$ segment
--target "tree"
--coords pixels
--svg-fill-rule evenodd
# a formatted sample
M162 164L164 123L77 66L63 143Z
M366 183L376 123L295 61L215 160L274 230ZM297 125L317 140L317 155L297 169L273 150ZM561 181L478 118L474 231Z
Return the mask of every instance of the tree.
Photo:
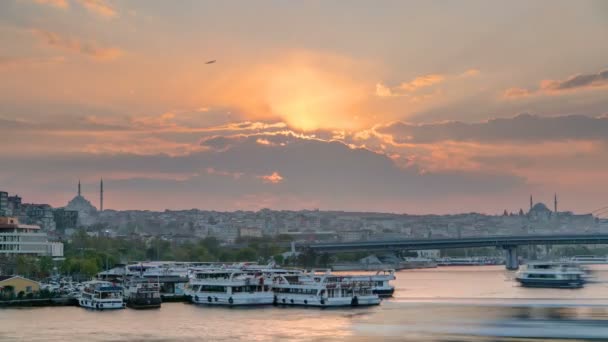
M330 261L330 256L329 254L325 252L326 253L322 253L319 258L319 263L322 267L327 268L329 267Z
M256 250L252 249L254 248L247 247L239 250L236 255L236 260L239 261L254 261L257 259L257 255Z

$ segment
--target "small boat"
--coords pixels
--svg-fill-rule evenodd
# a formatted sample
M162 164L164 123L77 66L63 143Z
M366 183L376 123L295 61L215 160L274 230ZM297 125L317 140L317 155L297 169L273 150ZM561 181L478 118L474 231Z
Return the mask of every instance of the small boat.
M161 307L160 284L156 282L151 282L147 279L133 278L125 285L124 294L127 307L138 309L152 309Z
M125 304L123 300L123 288L112 283L104 281L99 281L95 280L93 281L85 282L82 290L78 298L78 303L81 307L99 310L116 309L121 309L125 308Z
M273 304L325 307L367 306L380 304L381 300L378 295L373 293L372 284L368 281L358 281L345 277L337 276L328 272L321 275L314 275L306 274L280 275L276 276L273 282L273 290L275 295Z
M266 284L264 276L256 276L240 270L232 269L226 270L218 269L195 272L189 282L188 287L188 294L191 299L192 303L199 304L236 306L239 305L269 305L273 303L274 295L269 284Z
M529 263L525 270L518 272L516 279L522 286L527 287L558 288L579 288L584 286L586 273L577 265L569 263Z

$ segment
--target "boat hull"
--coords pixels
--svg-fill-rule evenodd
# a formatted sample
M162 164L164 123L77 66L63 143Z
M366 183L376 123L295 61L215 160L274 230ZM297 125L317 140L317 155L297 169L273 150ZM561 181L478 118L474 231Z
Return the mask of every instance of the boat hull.
M316 296L280 295L277 295L275 305L284 305L322 307L341 307L364 306L380 305L381 299L377 296L364 296L333 298L320 298Z
M122 300L104 301L100 301L93 299L86 299L81 298L78 301L79 306L90 309L99 310L107 310L124 309L126 305Z
M137 309L157 309L161 307L162 302L160 298L155 298L151 299L128 299L126 302L126 306L130 308Z
M584 286L584 280L576 280L558 279L554 280L546 279L542 280L534 279L528 279L518 278L517 281L524 287L547 288L580 288Z
M374 288L373 291L374 294L378 295L378 297L382 298L386 298L394 296L393 295L395 290L391 287L392 288Z
M191 302L195 304L210 305L237 306L272 305L275 296L270 292L266 293L262 293L242 295L231 295L216 293L197 293L191 296Z

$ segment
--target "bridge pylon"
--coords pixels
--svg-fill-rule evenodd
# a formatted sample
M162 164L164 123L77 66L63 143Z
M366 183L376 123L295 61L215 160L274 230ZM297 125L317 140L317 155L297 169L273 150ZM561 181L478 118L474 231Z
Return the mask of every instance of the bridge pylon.
M517 251L517 246L502 246L505 251L505 265L507 270L515 270L519 269L519 261Z

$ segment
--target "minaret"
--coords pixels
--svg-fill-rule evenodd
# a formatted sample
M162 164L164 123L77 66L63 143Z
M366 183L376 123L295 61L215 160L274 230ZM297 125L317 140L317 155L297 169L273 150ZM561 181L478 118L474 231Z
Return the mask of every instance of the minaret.
M101 178L100 183L100 212L104 211L103 210L103 178Z
M82 196L81 195L81 184L79 179L78 184L78 197Z
M533 198L531 194L530 196L530 211L532 210L533 206Z
M558 211L557 210L558 201L557 198L557 194L555 194L554 197L554 212L556 215Z

